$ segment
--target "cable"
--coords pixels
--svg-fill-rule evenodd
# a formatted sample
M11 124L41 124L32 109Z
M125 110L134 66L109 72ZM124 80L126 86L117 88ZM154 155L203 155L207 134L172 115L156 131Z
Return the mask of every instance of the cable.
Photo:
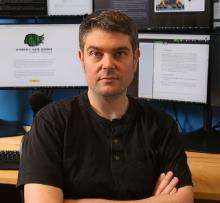
M176 106L174 102L172 102L173 111L174 111L175 120L181 131L182 134L184 131L181 124L180 124L177 113Z
M220 131L220 121L218 121L213 127L214 130L216 131Z

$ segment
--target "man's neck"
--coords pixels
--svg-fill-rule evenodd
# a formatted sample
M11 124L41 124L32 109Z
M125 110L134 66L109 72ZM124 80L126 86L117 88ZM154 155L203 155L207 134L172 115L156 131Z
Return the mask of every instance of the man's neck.
M104 96L96 95L88 91L88 96L90 103L90 104L95 112L100 116L105 118L109 120L118 119L122 117L126 112L128 107L128 99L126 95L127 94L122 95L110 96Z

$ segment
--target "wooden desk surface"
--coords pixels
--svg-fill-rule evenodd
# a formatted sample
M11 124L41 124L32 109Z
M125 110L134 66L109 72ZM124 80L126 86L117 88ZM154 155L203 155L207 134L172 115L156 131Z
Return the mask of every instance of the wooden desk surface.
M20 146L21 140L23 136L16 136L12 137L8 137L0 138L0 150L20 150ZM0 183L5 184L11 184L16 185L17 181L18 171L16 170L0 170Z
M17 170L0 170L0 184L5 184L16 185L17 182L18 172Z
M195 198L199 199L220 200L220 154L209 154L205 153L187 152L188 162L190 169L191 169L194 187L194 192Z
M191 152L187 152L188 162L190 169L191 169L194 187L194 195L196 199L220 200L220 154L211 154ZM14 137L0 138L0 150L20 150L20 143L23 136L16 136ZM0 170L0 183L7 184L16 184L17 180L18 171L14 170Z
M23 136L21 135L22 136L6 137L0 138L0 150L20 150L20 144Z

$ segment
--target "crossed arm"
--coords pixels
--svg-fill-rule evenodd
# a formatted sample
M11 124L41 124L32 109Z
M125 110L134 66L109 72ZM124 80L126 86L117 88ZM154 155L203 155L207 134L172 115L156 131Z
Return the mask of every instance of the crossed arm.
M56 187L46 185L29 183L31 184L25 184L24 191L25 203L193 203L193 192L191 186L186 186L181 188L177 190L176 186L178 182L178 178L174 177L172 172L168 172L167 174L161 174L156 184L154 192L150 198L143 199L139 200L121 201L116 200L96 199L90 199L68 200L63 200L63 193L61 189Z

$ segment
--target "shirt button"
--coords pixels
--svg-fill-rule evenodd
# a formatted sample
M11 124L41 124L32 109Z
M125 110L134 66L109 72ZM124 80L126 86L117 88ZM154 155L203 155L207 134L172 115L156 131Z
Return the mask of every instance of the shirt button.
M114 140L113 138L113 143L116 144L119 142L119 139L115 138Z
M112 135L115 134L115 128L112 127L111 130Z
M114 158L114 160L118 161L122 158L118 155L115 155Z

